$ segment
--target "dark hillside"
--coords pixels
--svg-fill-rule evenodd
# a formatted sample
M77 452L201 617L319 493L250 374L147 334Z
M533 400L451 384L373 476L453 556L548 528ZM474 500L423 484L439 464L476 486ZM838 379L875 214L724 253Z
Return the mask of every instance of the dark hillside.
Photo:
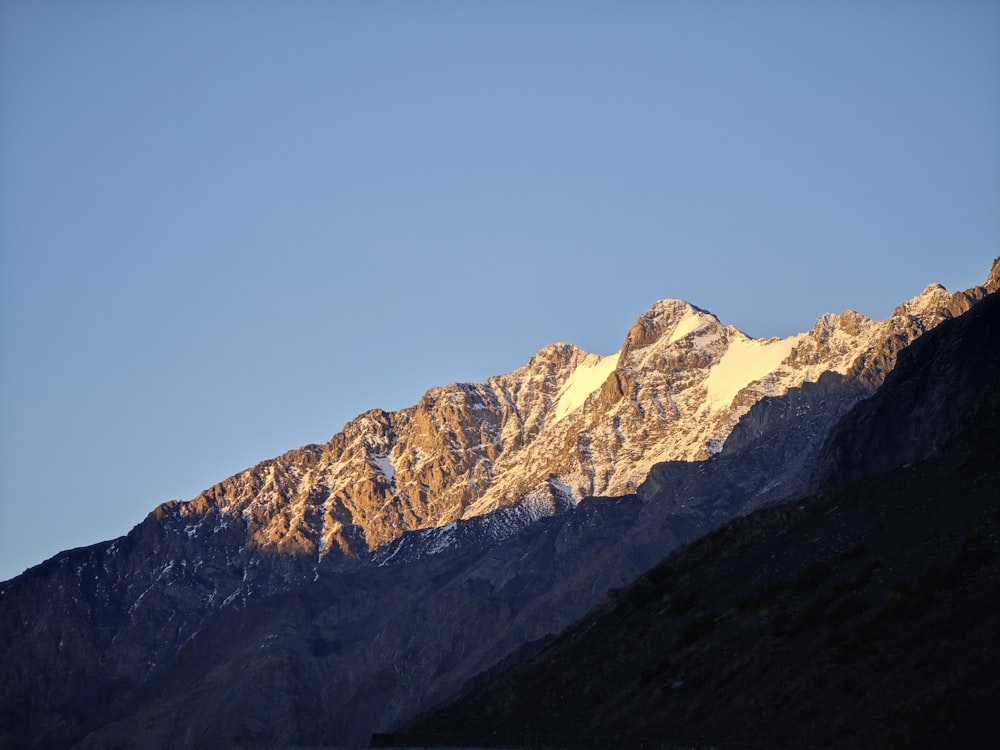
M1000 299L994 294L966 315L943 325L914 343L882 390L850 413L832 437L820 463L825 491L784 506L768 508L731 523L680 550L540 651L411 728L415 734L435 734L437 741L517 744L526 735L551 737L554 743L592 743L595 737L663 739L847 747L992 747L1000 692L995 676L1000 668L1000 530L1000 441L997 428L1000 402ZM912 452L914 441L923 446L922 455Z

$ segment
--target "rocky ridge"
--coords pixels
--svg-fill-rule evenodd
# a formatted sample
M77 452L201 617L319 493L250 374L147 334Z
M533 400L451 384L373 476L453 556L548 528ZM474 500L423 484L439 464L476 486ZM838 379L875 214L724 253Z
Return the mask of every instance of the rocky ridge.
M935 284L897 308L889 320L876 321L851 311L822 316L810 331L786 339L754 340L691 304L673 299L659 302L634 322L619 353L601 358L564 343L545 346L523 367L480 384L457 383L429 390L417 405L395 412L371 410L351 421L328 444L307 446L237 474L188 502L167 505L158 512L177 515L188 529L224 525L237 528L252 548L316 559L360 558L410 530L439 527L516 503L528 496L556 505L596 495L617 496L634 492L654 464L666 461L692 461L718 453L742 417L761 399L777 397L831 372L862 396L874 391L894 365L896 352L943 320L961 313L998 284L995 267L986 285L954 294Z

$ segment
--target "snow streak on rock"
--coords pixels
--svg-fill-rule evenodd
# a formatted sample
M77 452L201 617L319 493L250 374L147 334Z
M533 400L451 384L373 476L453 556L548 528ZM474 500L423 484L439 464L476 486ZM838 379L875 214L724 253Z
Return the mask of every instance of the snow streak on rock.
M587 355L583 362L570 374L558 395L554 411L553 423L557 422L584 404L587 398L602 385L609 375L614 371L620 352L602 358L596 355Z

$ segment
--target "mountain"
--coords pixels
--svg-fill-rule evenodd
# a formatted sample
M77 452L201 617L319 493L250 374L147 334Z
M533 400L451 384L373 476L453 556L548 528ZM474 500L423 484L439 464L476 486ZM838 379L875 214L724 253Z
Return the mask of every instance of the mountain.
M945 322L905 350L877 394L853 408L824 443L811 484L813 494L739 518L679 550L542 648L484 678L456 701L418 723L410 735L377 737L378 742L514 745L525 743L594 747L629 747L654 738L685 746L727 743L786 746L935 748L993 746L999 695L995 678L1000 662L995 637L1000 619L1000 301L995 293L960 318Z
M655 463L672 460L694 461L716 453L751 405L834 372L860 397L873 391L892 367L897 352L927 329L968 309L994 283L954 294L935 284L897 309L888 321L873 321L851 311L822 317L811 331L785 339L754 340L685 301L660 301L634 323L618 353L605 357L586 353L567 343L544 347L523 367L480 384L456 383L428 391L417 405L397 412L367 411L350 422L326 445L301 448L242 472L185 503L166 504L156 512L182 520L189 536L224 525L246 536L246 547L270 553L311 558L319 568L327 560L357 559L411 530L439 527L531 498L547 506L574 503L589 495L617 496L634 492Z
M235 741L364 744L370 733L409 721L524 645L561 629L678 546L739 515L806 489L823 439L839 418L879 386L906 345L937 325L968 310L1000 284L1000 264L995 263L985 286L954 294L934 285L896 309L888 321L873 321L851 312L825 316L808 332L783 340L753 340L686 302L660 301L634 323L617 355L601 358L560 343L545 348L520 369L480 384L456 384L430 390L417 405L399 412L366 411L323 446L305 446L227 479L191 501L164 503L124 538L61 554L0 586L0 634L7 655L0 667L0 744L27 747L68 746L218 747Z

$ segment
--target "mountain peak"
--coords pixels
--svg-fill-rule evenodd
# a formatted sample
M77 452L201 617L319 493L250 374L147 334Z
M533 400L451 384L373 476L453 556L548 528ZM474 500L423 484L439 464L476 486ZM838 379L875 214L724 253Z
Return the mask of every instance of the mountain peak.
M933 310L945 308L949 305L952 295L944 286L935 283L929 285L919 294L896 307L893 315L921 315Z
M991 268L984 286L987 292L992 293L1000 291L1000 257L996 257L993 261Z
M626 336L622 350L622 362L629 353L645 348L665 335L669 335L672 343L711 323L719 324L718 319L712 313L697 307L686 301L678 299L666 299L655 302L646 313L638 317Z
M554 342L545 346L536 353L529 361L529 365L540 361L566 363L570 362L575 355L583 354L584 352L572 343L564 342Z

